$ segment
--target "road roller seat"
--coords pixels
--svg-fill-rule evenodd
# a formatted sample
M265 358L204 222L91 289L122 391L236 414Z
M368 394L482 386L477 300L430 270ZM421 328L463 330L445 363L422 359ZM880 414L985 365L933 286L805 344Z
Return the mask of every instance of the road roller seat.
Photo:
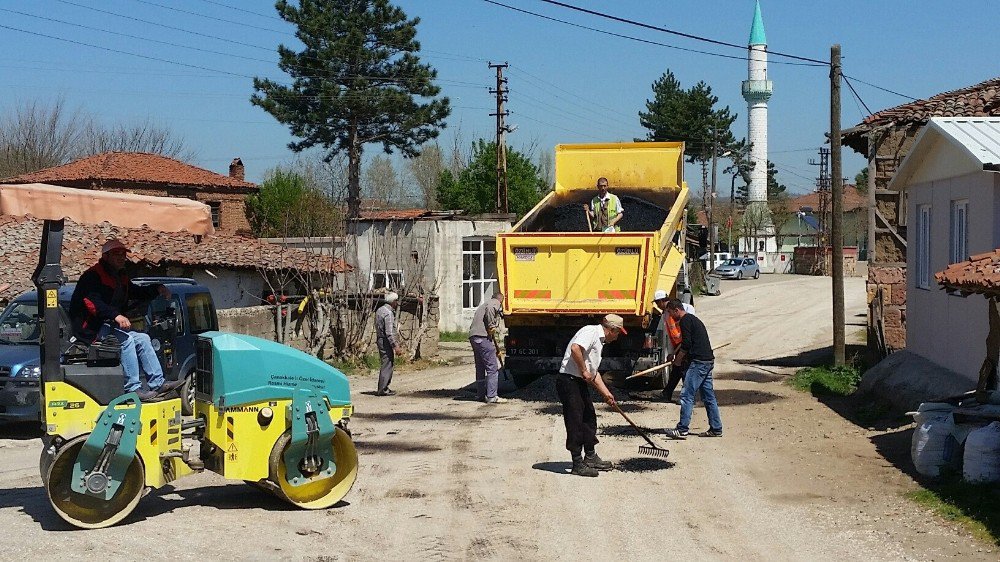
M120 363L121 349L119 343L113 336L88 344L76 340L63 352L61 359L64 381L85 393L101 405L106 405L123 393L124 374Z

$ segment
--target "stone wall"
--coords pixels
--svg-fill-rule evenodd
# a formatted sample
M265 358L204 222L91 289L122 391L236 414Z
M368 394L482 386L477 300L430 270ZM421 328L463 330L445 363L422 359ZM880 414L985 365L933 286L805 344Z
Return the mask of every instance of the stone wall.
M881 312L885 346L890 352L906 348L906 266L889 267L883 266L874 267L870 265L867 283L867 296L869 305L872 305L880 288L882 297ZM874 327L875 320L870 314L869 323L870 328ZM870 313L878 308L871 306Z
M886 189L903 159L905 159L923 125L911 124L873 133L869 137L869 156L874 158L875 207L888 223L875 219L874 239L871 244L867 285L869 312L868 322L869 346L874 352L889 353L906 347L906 245L901 241L906 239L905 203L899 192L890 191ZM883 327L884 349L874 349L879 340L876 333L878 320L874 317L879 309L872 304L880 288L882 293L881 320Z

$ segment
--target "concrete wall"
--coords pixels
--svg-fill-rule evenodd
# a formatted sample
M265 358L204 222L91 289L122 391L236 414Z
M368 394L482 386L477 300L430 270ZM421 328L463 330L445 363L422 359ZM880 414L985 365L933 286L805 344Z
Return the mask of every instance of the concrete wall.
M374 270L403 270L405 291L423 294L429 292L436 294L439 300L438 328L443 331L466 331L471 321L475 310L463 308L462 282L463 278L463 239L494 239L496 234L509 229L511 225L509 221L464 219L460 220L360 221L352 225L357 236L356 248L347 248L348 255L352 257L356 270L349 277L348 287L353 291L362 292L369 290L370 273Z
M966 298L945 292L932 280L930 289L916 288L916 274L910 274L906 281L906 313L905 324L907 349L966 378L971 386L978 380L978 372L985 355L985 340L988 333L988 303L984 297L973 295ZM956 199L968 199L969 255L995 250L1000 242L1000 231L997 227L997 217L1000 210L1000 186L995 173L978 172L969 175L912 185L907 190L907 212L910 219L907 247L907 269L916 272L916 208L920 205L931 204L930 269L933 275L949 266L950 235L950 202Z
M171 266L166 268L165 275L192 278L206 287L211 291L217 310L256 306L261 304L261 296L267 287L259 271L244 269L224 269L216 267L199 268ZM214 277L206 273L206 269L214 274Z

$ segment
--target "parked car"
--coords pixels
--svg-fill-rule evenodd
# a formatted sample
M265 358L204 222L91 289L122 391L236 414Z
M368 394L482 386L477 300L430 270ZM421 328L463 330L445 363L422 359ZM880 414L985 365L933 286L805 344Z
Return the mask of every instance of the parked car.
M170 301L158 296L144 307L127 312L134 330L148 332L167 380L187 379L185 385L181 387L182 407L186 415L193 413L195 344L198 333L219 329L216 311L209 289L190 279L148 277L133 279L138 285L160 283L168 286L172 293ZM18 297L0 315L0 421L31 421L39 419L39 327L36 291L30 291ZM60 289L59 302L62 309L63 349L69 348L70 342L69 302L76 284L67 284Z
M713 274L725 279L742 279L751 277L755 279L759 278L760 274L759 266L754 258L746 257L728 259L714 269Z
M38 304L36 291L29 291L15 298L0 314L0 421L38 421L40 414L39 401L40 347L41 326L38 320ZM70 323L68 314L70 299L76 284L68 284L59 289L58 298L64 349L69 346Z

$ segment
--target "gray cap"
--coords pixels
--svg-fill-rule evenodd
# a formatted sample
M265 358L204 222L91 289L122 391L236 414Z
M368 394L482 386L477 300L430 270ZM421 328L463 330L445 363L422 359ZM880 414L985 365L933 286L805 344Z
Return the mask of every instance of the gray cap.
M385 302L389 303L393 303L397 301L399 297L397 293L394 292L390 292L386 294L384 298Z

